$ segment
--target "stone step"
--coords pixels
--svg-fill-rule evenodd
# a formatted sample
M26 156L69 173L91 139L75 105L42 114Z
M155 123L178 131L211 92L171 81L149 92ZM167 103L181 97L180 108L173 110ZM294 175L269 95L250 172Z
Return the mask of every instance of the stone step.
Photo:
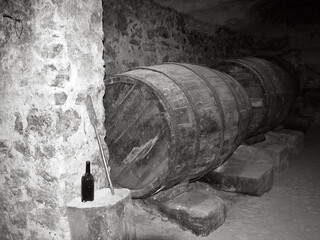
M196 235L207 236L224 223L226 216L226 206L224 202L208 184L194 182L196 183L183 184L162 192L157 196L146 199L147 203L155 206L159 212L170 220L178 224L182 229L189 230Z
M281 171L289 167L289 150L288 146L284 144L280 144L265 142L261 142L253 145L240 145L235 151L231 157L241 160L253 161L258 162L268 163L273 165L276 171Z
M274 179L274 168L272 164L264 163L260 162L248 161L240 160L235 158L231 158L221 166L213 171L209 173L200 180L205 182L211 185L211 186L220 190L241 193L256 196L261 196L272 188Z
M286 129L281 129L283 130L275 131L271 131L265 134L266 138L266 142L270 143L281 144L288 146L289 152L292 153L297 153L301 151L304 147L304 136L303 132L299 131Z

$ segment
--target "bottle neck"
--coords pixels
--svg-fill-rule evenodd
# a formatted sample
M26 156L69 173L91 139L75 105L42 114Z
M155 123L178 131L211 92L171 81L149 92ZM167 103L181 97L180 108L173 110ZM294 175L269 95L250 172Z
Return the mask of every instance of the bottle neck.
M86 161L86 174L90 174L90 161Z

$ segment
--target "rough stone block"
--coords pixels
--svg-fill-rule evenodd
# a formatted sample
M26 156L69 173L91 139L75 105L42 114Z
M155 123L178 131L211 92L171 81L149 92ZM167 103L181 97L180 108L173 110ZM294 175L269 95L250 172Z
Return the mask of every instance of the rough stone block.
M133 218L131 198L130 190L126 189L115 189L115 195L111 194L110 189L101 189L95 192L95 200L91 202L81 202L81 198L79 197L71 201L67 206L67 213L71 235L71 240L80 240L103 239L113 240L124 239L136 239L136 234L133 222Z
M148 204L154 204L158 210L170 220L177 223L181 228L189 230L196 235L206 236L223 224L226 216L226 207L224 202L209 185L205 184L192 183L185 185L179 186L161 193L160 197L156 197L148 200Z
M285 128L288 129L294 130L301 131L305 134L307 133L308 129L310 126L311 122L311 118L309 117L304 117L294 116L296 117L291 117L285 120L284 125Z
M261 196L272 188L273 184L274 176L274 167L270 164L258 162L247 161L231 158L220 167L209 173L200 180L203 181L218 189L225 191L236 192L256 196Z
M297 153L301 151L304 147L304 136L303 132L294 130L283 129L279 131L271 131L265 134L266 136L266 141L269 143L273 143L287 145L290 153Z
M286 146L288 145L263 142L248 146L249 145L240 145L235 151L232 156L232 157L240 160L244 160L258 162L268 163L273 165L276 171L281 171L289 167L289 148Z
M58 92L60 93L55 93L54 96L55 104L57 105L61 105L65 104L66 101L68 96L67 95L67 94L63 92Z

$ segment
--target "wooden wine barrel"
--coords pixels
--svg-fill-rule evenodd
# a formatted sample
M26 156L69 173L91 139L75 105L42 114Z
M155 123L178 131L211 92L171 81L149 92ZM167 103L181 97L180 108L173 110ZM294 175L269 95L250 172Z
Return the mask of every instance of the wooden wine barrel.
M248 136L246 137L251 137L255 135L269 131L282 123L286 118L295 98L296 92L296 84L291 75L288 71L275 61L270 61L260 58L253 57L249 58L228 60L221 62L213 68L228 74L238 81L243 86L249 97L251 102L253 115Z
M124 73L113 76L106 85L106 91L104 99L106 136L105 140L109 148L111 172L111 178L116 185L131 189L133 197L147 197L163 189L169 188L185 180L196 179L201 177L214 168L220 166L243 140L247 134L250 122L251 108L249 98L238 82L225 74L205 67L189 64L168 63L149 67L139 67Z
M257 56L254 57L258 58L261 58L266 60L273 64L282 69L282 74L288 75L286 76L291 79L290 85L290 92L291 90L294 97L293 96L293 101L295 101L295 100L298 95L300 88L300 80L298 76L298 74L295 68L290 63L285 60L281 58L276 56L261 55Z

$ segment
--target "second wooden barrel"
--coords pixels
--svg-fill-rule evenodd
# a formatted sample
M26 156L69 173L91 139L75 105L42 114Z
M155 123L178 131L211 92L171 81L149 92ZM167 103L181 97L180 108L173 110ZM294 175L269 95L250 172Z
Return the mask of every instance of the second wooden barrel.
M112 179L116 185L132 189L132 197L147 197L163 189L169 188L185 180L196 179L201 177L214 168L218 167L227 159L246 136L249 128L251 115L251 106L248 96L239 83L226 74L202 66L187 64L168 63L149 67L140 67L112 77L106 85L106 90L104 101L106 116L105 124L106 132L105 140L109 148L111 172Z
M296 83L291 74L281 65L277 61L273 60L273 61L255 57L250 57L252 58L235 59L223 61L213 67L216 69L224 72L236 79L243 87L249 96L252 106L253 115L248 137L269 131L282 123L286 118L295 98L296 92Z
M254 57L259 58L260 58L264 59L268 61L272 64L274 64L281 68L283 72L282 74L284 74L291 79L290 84L291 82L291 86L289 86L289 88L294 96L294 100L293 98L294 101L296 97L297 96L300 89L300 80L297 72L293 65L290 64L290 63L283 59L279 57L275 56L261 55L259 55Z

